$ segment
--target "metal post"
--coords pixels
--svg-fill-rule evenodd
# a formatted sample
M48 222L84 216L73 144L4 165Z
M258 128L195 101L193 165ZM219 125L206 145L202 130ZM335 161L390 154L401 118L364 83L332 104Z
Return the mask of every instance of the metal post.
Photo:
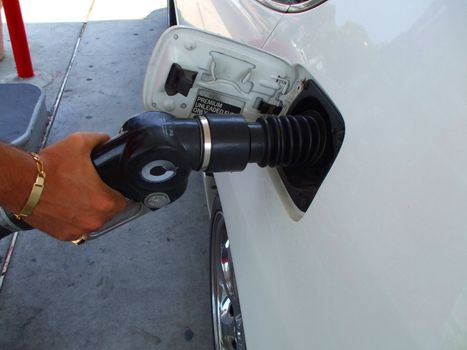
M20 5L18 0L3 0L3 5L13 51L17 69L18 75L21 78L29 78L34 76L31 58L24 24L21 11Z

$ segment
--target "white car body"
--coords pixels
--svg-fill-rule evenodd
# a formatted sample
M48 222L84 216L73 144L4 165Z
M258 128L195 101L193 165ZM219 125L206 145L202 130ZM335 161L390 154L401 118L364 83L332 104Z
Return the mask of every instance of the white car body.
M462 0L387 1L355 0L331 0L304 12L285 14L271 9L256 0L176 0L176 11L178 23L207 30L259 48L306 67L337 107L346 123L345 139L337 158L310 206L301 218L293 217L283 198L288 194L277 190L267 170L251 165L242 173L216 174L215 178L224 211L234 261L248 349L411 349L467 349L467 2Z

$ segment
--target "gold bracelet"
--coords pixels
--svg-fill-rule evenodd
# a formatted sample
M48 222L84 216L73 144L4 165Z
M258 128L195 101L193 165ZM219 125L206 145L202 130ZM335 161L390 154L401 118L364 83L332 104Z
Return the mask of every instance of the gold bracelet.
M35 153L31 152L29 153L35 161L38 173L34 184L33 185L31 192L27 201L23 208L19 214L15 214L15 217L20 220L25 217L30 216L33 212L34 209L38 203L41 197L42 192L44 188L44 184L46 175L44 169L43 163L39 156Z

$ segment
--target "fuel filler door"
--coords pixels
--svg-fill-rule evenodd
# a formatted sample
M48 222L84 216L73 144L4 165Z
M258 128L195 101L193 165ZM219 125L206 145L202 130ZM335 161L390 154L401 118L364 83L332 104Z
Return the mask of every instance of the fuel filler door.
M304 82L311 77L303 67L291 64L280 58L260 50L214 34L186 27L175 26L167 30L160 38L151 57L145 79L143 95L146 111L157 110L167 112L179 117L189 117L206 113L225 114L243 114L247 119L254 120L259 114L268 114L281 115L285 113L298 94L303 90Z
M264 51L218 35L187 27L174 26L164 32L155 47L146 72L143 94L144 103L146 111L160 111L169 113L179 118L186 118L211 113L220 115L241 114L250 122L254 121L261 115L273 115L277 116L292 115L309 116L326 125L326 150L321 162L294 167L282 167L269 172L279 193L290 195L281 197L292 218L298 219L306 211L335 159L342 143L344 135L344 121L335 106L305 68L298 64L292 64L281 58Z

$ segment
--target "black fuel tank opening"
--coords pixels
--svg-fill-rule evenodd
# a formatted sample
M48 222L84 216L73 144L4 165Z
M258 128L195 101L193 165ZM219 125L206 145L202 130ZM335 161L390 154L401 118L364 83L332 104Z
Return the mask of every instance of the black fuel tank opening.
M287 112L288 115L298 115L311 118L317 118L326 124L327 135L326 136L326 144L324 148L323 153L316 162L308 162L302 165L282 167L278 169L279 174L290 196L297 208L304 212L308 209L319 188L335 160L343 142L345 131L345 126L343 118L335 106L330 99L314 81L310 80L306 82L305 90L298 96Z

